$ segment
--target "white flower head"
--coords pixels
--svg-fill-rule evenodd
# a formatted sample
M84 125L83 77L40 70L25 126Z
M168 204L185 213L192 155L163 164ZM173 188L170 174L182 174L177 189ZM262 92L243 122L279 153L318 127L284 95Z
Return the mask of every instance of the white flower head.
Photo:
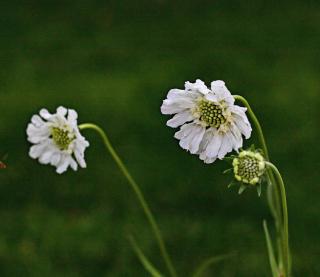
M86 166L84 155L85 148L89 146L89 142L80 134L77 123L77 112L72 109L67 109L60 106L57 109L55 114L51 114L45 109L40 110L40 115L33 115L27 127L27 131L28 141L33 144L30 149L29 154L31 158L38 159L41 164L50 164L56 167L56 172L60 174L66 171L70 165L73 170L77 170L78 164L84 169Z
M185 82L185 90L175 89L171 89L168 94L161 107L162 114L174 114L173 118L167 121L167 125L173 128L181 127L179 131L175 133L175 138L177 138L181 147L193 154L198 154L201 160L207 163L213 163L217 158L223 159L227 153L242 147L243 141L242 134L247 140L251 135L252 128L246 115L246 108L234 105L234 98L223 81L212 81L210 90L204 82L198 79L195 83Z

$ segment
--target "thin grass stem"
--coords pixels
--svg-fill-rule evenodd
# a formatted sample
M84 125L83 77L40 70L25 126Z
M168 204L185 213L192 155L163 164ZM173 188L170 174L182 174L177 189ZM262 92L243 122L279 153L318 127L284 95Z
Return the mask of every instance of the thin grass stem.
M290 260L289 241L288 220L288 213L286 196L286 192L284 183L281 175L279 171L275 165L269 162L266 162L267 166L271 168L278 180L277 185L278 183L279 187L281 202L283 218L283 236L282 245L284 257L283 258L283 264L285 276L286 277L290 276Z
M88 129L91 129L97 132L101 137L104 143L106 148L109 152L123 174L129 183L137 198L151 227L159 247L161 253L167 268L171 276L172 277L177 277L175 269L168 253L163 239L160 230L154 217L143 195L143 194L135 180L133 178L115 150L105 132L98 126L94 124L90 123L85 123L78 126L80 130Z

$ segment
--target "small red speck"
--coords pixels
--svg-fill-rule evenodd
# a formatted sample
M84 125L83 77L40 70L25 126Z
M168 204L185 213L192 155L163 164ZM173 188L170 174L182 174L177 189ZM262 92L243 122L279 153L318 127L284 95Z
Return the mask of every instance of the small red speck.
M7 167L5 163L4 165L4 163L0 161L0 169L5 169Z

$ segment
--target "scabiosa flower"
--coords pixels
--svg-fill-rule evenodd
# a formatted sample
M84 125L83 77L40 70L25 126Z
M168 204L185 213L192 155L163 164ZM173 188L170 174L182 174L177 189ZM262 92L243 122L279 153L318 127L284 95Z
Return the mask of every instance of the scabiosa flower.
M261 177L264 173L265 169L265 162L263 157L260 153L251 151L241 151L238 156L239 157L234 158L232 163L235 177L237 180L242 182L246 184L255 185L260 181Z
M84 155L85 148L89 146L89 142L80 134L77 124L77 112L72 109L67 109L63 107L58 107L55 114L51 114L45 109L40 110L40 115L33 115L31 119L31 123L28 124L27 131L28 141L34 144L30 149L29 154L31 158L38 159L41 164L50 164L56 167L56 172L60 174L66 171L70 165L73 170L77 170L78 164L84 169L86 166Z
M180 130L175 133L175 138L177 138L181 147L193 154L198 154L201 160L207 163L213 163L217 158L224 159L225 155L233 150L237 150L243 146L242 134L248 139L251 135L252 128L246 115L246 108L234 105L235 100L223 81L212 81L210 90L199 78L195 83L185 82L185 90L175 89L171 89L168 94L161 107L162 114L174 114L173 118L166 122L168 126L174 128L181 126Z
M236 156L231 156L232 162L232 167L231 171L233 172L234 177L236 181L240 186L239 191L240 195L246 188L251 187L256 187L260 197L261 191L261 184L264 179L264 175L266 168L266 163L264 158L261 153L252 146L249 150L243 150ZM229 186L236 185L232 182Z

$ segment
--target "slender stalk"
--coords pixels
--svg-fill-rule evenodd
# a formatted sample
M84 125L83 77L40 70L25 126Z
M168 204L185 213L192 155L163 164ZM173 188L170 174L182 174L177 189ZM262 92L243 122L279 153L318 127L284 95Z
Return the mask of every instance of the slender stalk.
M282 263L282 256L283 256L281 244L278 238L282 239L281 226L282 225L281 218L282 217L281 213L279 193L274 176L272 170L268 169L267 172L268 177L271 182L272 186L268 186L267 193L267 197L270 209L273 216L275 220L275 224L278 236L277 241L278 249L281 254L278 258L280 267ZM258 139L260 143L266 159L268 161L270 161L269 152L267 146L260 123L248 102L245 98L239 95L234 95L234 98L242 103L247 109L249 115L254 124L255 127L258 134Z
M266 160L270 160L268 151L267 147L263 133L262 128L256 116L250 106L247 100L243 97L239 95L234 95L234 98L239 101L242 102L247 109L248 112L257 130L259 141L264 152Z
M176 277L177 275L170 258L166 248L160 231L156 221L142 193L138 185L131 175L122 161L114 149L109 139L104 131L98 126L94 124L89 123L79 125L80 130L88 129L92 129L98 133L101 137L107 149L118 166L129 183L134 192L137 197L139 202L152 229L155 237L158 243L160 251L163 257L165 263L169 272L172 277Z
M234 95L233 97L237 100L241 102L247 109L249 115L253 123L256 128L258 134L258 138L262 148L264 154L267 161L270 161L269 153L268 149L259 120L258 119L251 108L248 102L245 98L240 95ZM280 208L278 204L280 199L277 199L277 193L275 193L276 195L275 194L276 199L275 200L271 199L274 195L270 193L268 195L270 207L272 213L276 219L281 217ZM270 180L273 185L275 182L274 175L273 177L272 171L269 170L267 173Z
M203 275L208 268L214 264L229 258L234 256L237 254L235 253L229 253L231 254L227 254L216 256L211 257L207 259L202 263L200 265L196 270L192 276L193 277L199 277L203 276Z
M133 236L129 236L128 238L130 243L131 243L132 247L140 261L147 272L149 272L152 277L164 277L152 264L143 253L142 251L135 240Z
M247 109L249 115L253 122L256 129L258 135L258 139L260 143L266 159L268 161L270 161L269 152L267 146L260 123L248 102L245 98L239 95L234 95L234 98L242 103ZM272 206L271 209L275 217L280 216L279 212L280 208L279 207L275 208L276 207ZM275 182L274 175L273 177L272 171L268 171L268 176L271 181L272 184L276 183ZM279 203L278 201L274 201L272 200L270 204L275 206L277 205L273 202ZM273 195L269 195L270 198ZM276 212L277 213L279 214L277 216Z
M290 263L289 242L288 221L288 215L287 204L285 186L281 175L279 171L276 166L269 162L266 162L267 166L271 168L277 178L278 182L277 183L279 187L281 202L282 207L283 223L283 232L284 236L282 242L283 251L284 255L283 260L285 275L285 277L291 276L290 275Z

